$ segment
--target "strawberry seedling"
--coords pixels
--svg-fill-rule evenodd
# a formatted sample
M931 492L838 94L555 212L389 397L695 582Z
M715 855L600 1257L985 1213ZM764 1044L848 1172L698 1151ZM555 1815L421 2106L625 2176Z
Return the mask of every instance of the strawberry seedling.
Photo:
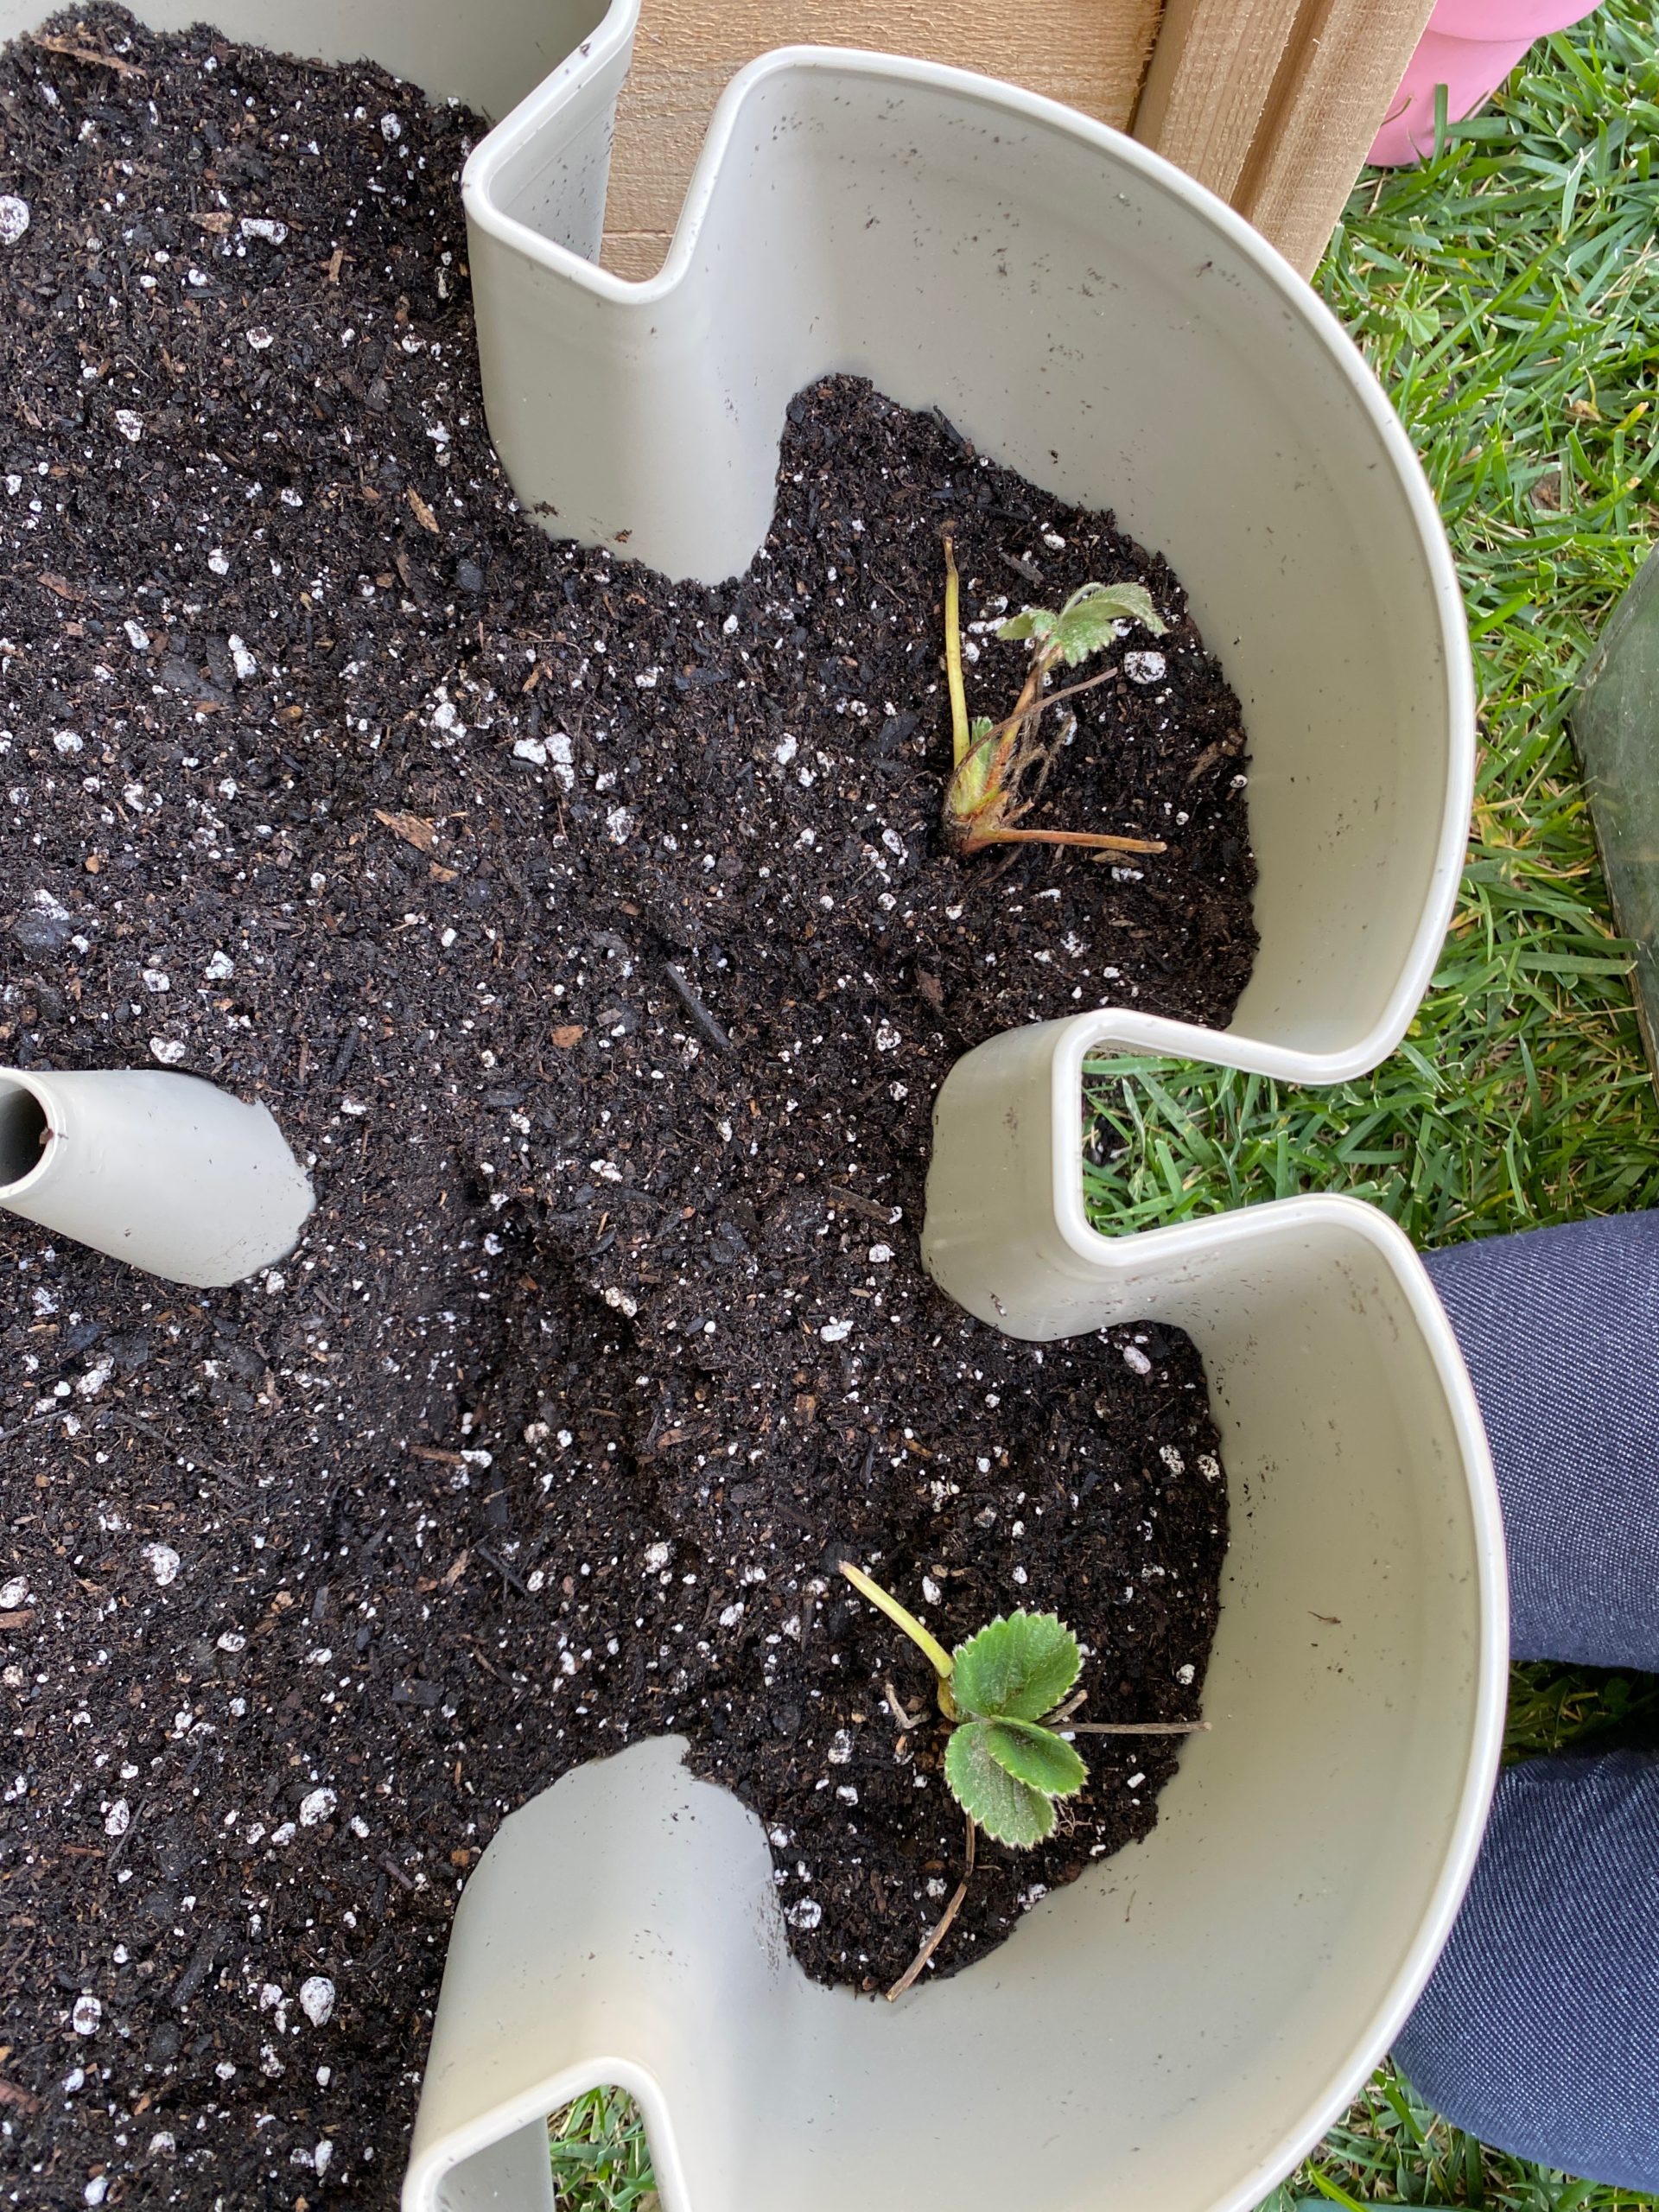
M1058 1802L1078 1793L1088 1778L1083 1761L1068 1737L1074 1734L1174 1734L1205 1728L1205 1723L1084 1723L1073 1719L1086 1694L1075 1689L1082 1662L1078 1641L1054 1614L1017 1611L995 1618L951 1653L904 1606L863 1570L842 1560L839 1570L858 1592L896 1624L924 1654L935 1671L938 1709L951 1728L944 1758L946 1782L966 1816L965 1868L956 1892L906 1973L887 1994L891 2000L905 1992L920 1974L961 1907L973 1869L976 1831L1014 1848L1031 1848L1054 1833ZM897 1707L905 1728L920 1725Z
M1001 641L1027 641L1031 664L1011 715L1001 722L968 714L963 666L959 581L951 533L944 535L946 667L953 738L953 768L944 801L944 834L947 849L964 858L993 845L1033 842L1081 847L1104 852L1155 855L1166 849L1160 842L1099 833L1019 826L1039 798L1065 733L1057 721L1051 736L1042 732L1045 711L1107 680L1116 671L1106 671L1051 694L1046 688L1055 670L1074 668L1116 639L1120 622L1138 621L1155 636L1166 629L1143 585L1085 583L1057 611L1028 606L1001 625L995 633Z

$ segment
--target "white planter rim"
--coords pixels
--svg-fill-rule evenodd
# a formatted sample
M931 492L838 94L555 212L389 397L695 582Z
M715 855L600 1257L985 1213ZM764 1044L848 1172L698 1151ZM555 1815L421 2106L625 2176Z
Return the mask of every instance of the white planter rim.
M856 2039L863 2054L850 2077L865 2094L865 2084L893 2078L925 2050L935 2020L949 2046L968 2052L997 2034L998 2009L1027 2001L1031 1968L1026 1965L1028 1944L1057 1973L1056 2000L1081 2048L1109 2070L1122 2064L1127 2048L1144 2040L1117 2018L1104 1985L1085 1999L1074 1981L1064 1988L1072 1938L1057 1932L1046 1945L1027 1923L1016 1929L1006 1948L975 1966L961 1980L912 1993L898 2007L857 1999L851 1992L814 1989L786 1961L750 1989L740 1962L753 1910L741 1883L724 1894L704 1892L693 1866L694 1915L704 1923L688 1952L679 1942L670 1857L639 1861L655 1872L620 1877L600 1862L613 1857L634 1865L626 1811L590 1826L575 1847L556 1840L559 1793L576 1783L578 1789L622 1789L621 1774L631 1760L636 1771L649 1770L658 1778L639 1802L658 1808L664 1834L683 1835L680 1822L708 1822L729 1839L739 1827L760 1842L760 1823L715 1786L696 1779L672 1764L683 1738L640 1739L613 1758L573 1772L518 1812L490 1850L498 1851L516 1823L532 1840L539 1833L551 1842L512 1846L538 1866L552 1850L552 1887L572 1923L569 1936L526 1932L532 1946L545 1939L556 1986L533 2001L543 2019L525 2018L524 1999L512 1993L518 1930L529 1930L528 1897L504 1914L499 1894L474 1888L482 1920L474 1929L493 1923L499 1978L474 2017L479 2038L458 2071L453 2016L447 2037L441 2005L432 2066L404 2197L406 2212L434 2212L445 2200L442 2178L456 2166L525 2130L527 2139L563 2101L598 2086L629 2091L642 2106L666 2212L725 2212L736 2200L706 2182L710 2154L706 2127L686 2108L686 2083L671 2066L667 2075L618 2036L607 2006L613 1976L631 1958L620 2018L640 2026L658 2007L683 2014L683 2031L696 2015L702 2036L740 2032L729 2006L772 2021L771 2007L782 2006L772 2026L752 2032L761 2039L772 2033L796 2056L785 2077L794 2087L798 2127L807 2127L811 2102L801 2095L800 2059L814 2045L800 2042L800 2011L809 2011L833 2048ZM1414 1797L1408 1815L1425 1840L1411 1847L1426 1873L1421 1906L1373 1993L1368 1982L1338 2006L1349 2023L1294 2093L1295 2123L1261 2148L1223 2188L1203 2198L1204 2212L1250 2212L1339 2118L1391 2044L1431 1972L1457 1913L1479 1847L1502 1744L1508 1679L1507 1592L1496 1484L1480 1418L1448 1319L1405 1236L1372 1205L1341 1195L1276 1201L1201 1224L1179 1240L1166 1239L1154 1260L1146 1236L1122 1240L1134 1250L1093 1255L1103 1274L1112 1320L1128 1319L1141 1287L1126 1279L1137 1263L1181 1295L1187 1260L1201 1247L1212 1274L1243 1294L1248 1307L1242 1336L1236 1315L1224 1367L1248 1337L1250 1284L1284 1268L1299 1239L1305 1239L1312 1256L1307 1296L1322 1307L1341 1306L1361 1275L1372 1285L1367 1297L1399 1295L1389 1313L1374 1325L1375 1362L1385 1369L1399 1360L1398 1333L1417 1347L1399 1370L1402 1388L1418 1351L1427 1356L1440 1428L1427 1459L1442 1472L1427 1479L1418 1503L1423 1512L1432 1494L1457 1508L1459 1530L1443 1569L1450 1609L1470 1626L1467 1675L1459 1668L1454 1687L1435 1667L1412 1679L1418 1725L1432 1728L1440 1745L1435 1771L1441 1779L1420 1807ZM1204 1808L1218 1785L1205 1781L1239 1726L1253 1730L1238 1755L1249 1763L1258 1758L1255 1726L1243 1713L1270 1711L1294 1731L1298 1707L1253 1704L1262 1694L1259 1683L1233 1674L1238 1649L1224 1662L1218 1642L1205 1707L1217 1732L1193 1740L1173 1789L1197 1789L1200 1819L1212 1827L1216 1815ZM1081 1930L1082 1939L1093 1944L1097 1910L1122 1918L1124 1896L1130 1889L1145 1897L1148 1874L1126 1865L1135 1852L1085 1873L1078 1888L1058 1890L1039 1908L1052 1931ZM519 2054L511 2092L498 2102L476 2101L480 2075L487 2075L493 2041ZM1262 1565L1243 1569L1244 1586L1224 1593L1223 1631L1228 1634L1230 1607L1279 1611L1267 1591L1251 1594L1249 1586ZM1072 2210L1109 2200L1084 2182L1056 2196L1051 2177L1035 2202L1065 2202ZM816 2207L839 2164L821 2174L809 2158L794 2177ZM1368 1684L1358 1707L1329 1709L1309 1740L1317 1746L1333 1710L1370 1711L1386 1693L1382 1680ZM1400 1739L1385 1752L1382 1788L1405 1773ZM1370 1732L1361 1730L1346 1771L1370 1768ZM1126 2186L1124 2160L1115 2156L1109 2201L1120 2204ZM698 2012L696 1993L712 1971L712 2013ZM467 1976L480 2007L480 1957L474 1948ZM1434 1547L1441 1540L1424 1530L1401 1541ZM543 2033L550 2038L546 2064L532 2064ZM480 1936L457 1928L457 1945L476 1946ZM535 1961L525 1970L539 1993L543 1974ZM1356 1568L1350 1587L1364 1586L1371 1568ZM1374 1327L1351 1316L1341 1325L1350 1332ZM1189 1885L1194 1877L1190 1853L1179 1861ZM1302 1477L1319 1484L1325 1475L1305 1464ZM1212 2166L1215 2120L1205 2116ZM1234 1395L1238 1376L1224 1376L1224 1396ZM1405 1508L1405 1498L1377 1508L1385 1516ZM663 1958L660 1988L647 1962ZM1232 1684L1239 1682L1246 1703L1236 1711ZM1347 1913L1364 1916L1358 1890ZM1301 1801L1288 1816L1299 1824L1306 1817ZM473 1878L483 1885L489 1853ZM1221 1859L1200 1859L1224 1877ZM765 2168L782 2186L786 2171ZM1320 1602L1317 1586L1309 1586L1306 1602ZM1281 1518L1294 1510L1288 1500L1276 1509ZM734 2173L744 2170L734 2146ZM1209 1852L1226 1846L1210 1836Z
M1456 901L1473 791L1476 738L1475 688L1460 588L1433 495L1407 431L1335 315L1266 239L1219 199L1139 142L1046 98L966 70L883 54L831 47L793 46L763 54L733 77L715 110L664 267L653 278L637 282L617 276L512 214L503 204L503 170L544 136L556 139L560 115L586 80L626 65L639 0L617 0L573 60L513 110L475 149L464 169L463 194L469 220L483 236L555 280L560 315L576 325L584 302L649 310L696 286L704 225L723 169L743 139L746 114L770 91L810 79L860 79L868 84L931 88L996 114L1038 124L1102 153L1200 219L1260 276L1322 347L1325 360L1384 450L1408 506L1415 548L1437 607L1444 665L1443 711L1447 736L1442 788L1423 795L1440 819L1419 920L1383 1002L1364 1029L1334 1049L1307 1049L1243 1033L1179 1025L1189 1055L1310 1085L1338 1083L1371 1070L1399 1044L1432 980ZM1098 1018L1132 1024L1147 1019L1122 1007L1104 1008Z

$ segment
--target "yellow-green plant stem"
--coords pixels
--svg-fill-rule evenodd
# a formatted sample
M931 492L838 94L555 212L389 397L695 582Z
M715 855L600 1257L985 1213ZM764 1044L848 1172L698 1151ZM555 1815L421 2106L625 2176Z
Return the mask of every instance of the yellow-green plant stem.
M960 622L960 582L955 560L953 534L947 529L943 540L946 571L944 618L947 684L950 708L953 744L953 766L959 769L970 750L970 730L963 670Z
M866 1599L899 1627L927 1657L938 1679L938 1701L942 1713L951 1720L958 1717L950 1685L955 1665L950 1655L914 1616L861 1569L846 1561L840 1562L840 1571Z

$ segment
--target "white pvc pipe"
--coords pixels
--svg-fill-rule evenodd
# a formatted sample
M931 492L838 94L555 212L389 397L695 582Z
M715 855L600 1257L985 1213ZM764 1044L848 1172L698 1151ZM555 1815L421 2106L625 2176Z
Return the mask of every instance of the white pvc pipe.
M310 1184L269 1111L194 1077L149 1070L74 1072L0 1070L0 1205L45 1229L166 1279L197 1287L222 1287L271 1264L292 1249L314 1203Z

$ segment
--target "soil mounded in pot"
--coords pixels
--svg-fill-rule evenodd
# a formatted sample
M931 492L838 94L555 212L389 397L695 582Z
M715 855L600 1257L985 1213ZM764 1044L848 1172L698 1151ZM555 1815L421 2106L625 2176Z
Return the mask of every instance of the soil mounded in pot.
M1186 1720L1198 1713L1227 1523L1201 1363L1179 1334L1144 1324L1046 1348L1003 1340L936 1293L916 1258L931 1098L956 1056L999 1027L1115 1001L1224 1027L1255 951L1240 710L1160 557L999 467L948 423L838 378L790 405L772 531L745 575L710 588L552 542L518 509L488 447L479 394L456 175L480 124L365 66L330 71L89 9L0 57L0 538L8 580L0 646L0 1052L19 1066L177 1066L267 1102L315 1175L318 1210L292 1257L228 1292L179 1290L9 1222L0 1401L0 1636L14 1742L0 1855L8 1904L0 2120L37 2203L295 2204L320 2178L391 2201L456 1893L503 1815L579 1761L670 1730L766 1821L790 1943L809 1973L875 1991L907 1965L959 1875L963 1828L941 1769L920 1657L833 1572L856 1558L952 1642L1012 1605L1055 1609L1084 1640L1090 1719ZM1033 821L1160 839L1165 853L1128 860L1046 849L962 862L943 854L942 525L955 527L976 712L1007 712L1026 667L995 622L1091 580L1144 582L1169 629L1106 654ZM1179 1738L1085 1739L1090 1784L1039 1852L985 1850L935 1974L982 1957L1034 1898L1149 1829Z

